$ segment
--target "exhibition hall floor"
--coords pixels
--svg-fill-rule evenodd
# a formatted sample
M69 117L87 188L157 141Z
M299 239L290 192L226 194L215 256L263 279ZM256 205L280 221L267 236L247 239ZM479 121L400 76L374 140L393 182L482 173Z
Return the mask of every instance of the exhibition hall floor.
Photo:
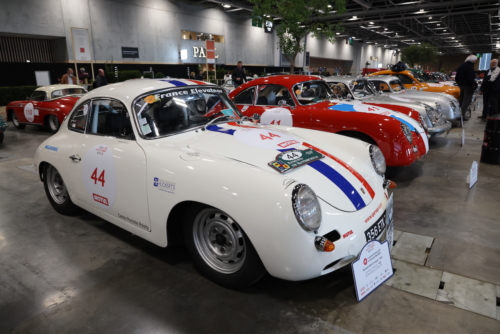
M320 278L299 282L289 282L267 276L252 287L241 291L233 291L219 287L196 272L184 246L160 248L89 213L68 217L57 214L50 205L38 176L32 166L36 147L51 134L32 125L20 131L10 126L0 147L0 333L383 333L500 333L500 267L500 166L479 163L478 183L470 190L465 182L473 160L479 161L485 123L477 119L478 113L474 112L470 121L465 123L465 146L461 147L461 128L454 127L448 135L430 140L430 153L410 167L389 169L387 176L399 185L394 189L396 242L392 253L395 276L358 304L350 266Z

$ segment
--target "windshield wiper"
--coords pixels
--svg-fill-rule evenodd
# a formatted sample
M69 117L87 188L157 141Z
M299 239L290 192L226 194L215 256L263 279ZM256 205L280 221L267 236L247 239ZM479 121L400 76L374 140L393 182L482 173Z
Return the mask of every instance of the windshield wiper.
M231 117L230 115L222 115L220 116L219 116L213 119L206 124L203 129L205 131L209 125L210 125L216 121L217 120L224 118Z

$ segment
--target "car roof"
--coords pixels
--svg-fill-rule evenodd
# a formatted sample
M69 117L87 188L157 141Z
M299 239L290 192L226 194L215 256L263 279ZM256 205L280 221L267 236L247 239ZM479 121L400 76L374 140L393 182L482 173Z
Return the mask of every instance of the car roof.
M367 79L370 80L377 80L375 79L388 81L395 80L399 80L399 78L395 76L391 75L375 75L373 76L368 76Z
M196 80L165 78L160 79L142 79L132 80L111 84L91 90L88 94L84 96L84 100L97 97L103 97L116 98L125 101L132 101L137 97L142 94L168 88L180 88L188 86L211 86L223 89L214 84Z
M64 89L68 89L72 88L72 89L76 88L80 88L86 90L84 87L77 85L62 84L58 84L56 85L51 85L38 87L35 91L43 91L49 93L49 94L53 92L54 91Z
M330 77L325 77L324 80L328 82L334 82L349 83L352 81L366 79L366 77L362 77L346 76L328 76Z
M316 80L323 80L319 76L311 75L297 75L274 75L263 77L256 78L251 81L251 85L262 84L277 84L290 87L298 83L307 81Z

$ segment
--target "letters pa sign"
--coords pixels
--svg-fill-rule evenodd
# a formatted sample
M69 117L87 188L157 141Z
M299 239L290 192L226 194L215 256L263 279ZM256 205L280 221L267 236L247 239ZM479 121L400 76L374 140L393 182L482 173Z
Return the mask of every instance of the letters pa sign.
M216 42L207 40L206 43L206 55L207 63L215 63L216 56L215 53L215 43Z

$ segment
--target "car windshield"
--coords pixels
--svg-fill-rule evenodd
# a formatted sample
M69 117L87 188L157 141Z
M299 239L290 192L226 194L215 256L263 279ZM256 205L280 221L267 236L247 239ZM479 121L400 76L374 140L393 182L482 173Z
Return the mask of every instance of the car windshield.
M168 89L161 91L157 91L153 94L143 95L136 99L133 104L136 117L139 124L139 131L145 138L152 139L162 137L192 129L198 128L218 118L220 122L234 121L240 119L241 115L239 111L230 100L222 88L216 87L191 86L189 87L174 89Z
M357 79L350 82L349 86L351 89L355 98L362 98L374 95L374 93L370 84L367 80L361 80Z
M308 105L313 104L327 100L331 98L333 94L330 88L325 81L312 81L302 82L293 86L293 91L297 99L301 105Z
M81 88L69 88L67 89L62 89L56 90L51 93L51 99L61 98L62 97L70 95L75 95L82 96L88 92L85 89Z

